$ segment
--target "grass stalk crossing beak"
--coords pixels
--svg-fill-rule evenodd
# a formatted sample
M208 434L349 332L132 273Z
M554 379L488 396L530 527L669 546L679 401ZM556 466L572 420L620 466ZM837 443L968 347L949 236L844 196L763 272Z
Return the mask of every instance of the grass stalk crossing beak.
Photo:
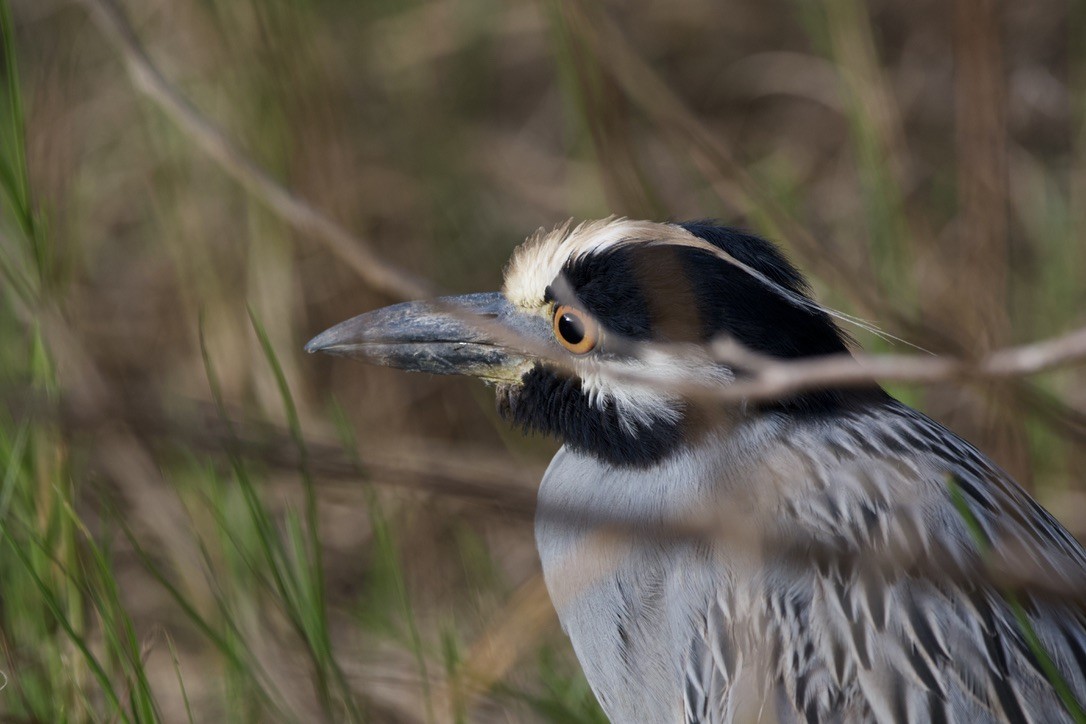
M515 340L543 341L549 333L549 326L542 318L519 311L498 291L440 298L432 301L407 302L379 309L351 318L321 333L306 344L306 351L350 357L373 364L419 372L466 375L493 381L516 380L534 357L528 352L518 349Z

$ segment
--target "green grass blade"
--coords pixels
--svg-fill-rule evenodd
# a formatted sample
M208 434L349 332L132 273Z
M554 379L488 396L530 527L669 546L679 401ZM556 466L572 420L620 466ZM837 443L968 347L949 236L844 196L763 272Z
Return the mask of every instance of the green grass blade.
M131 722L131 718L125 710L108 674L83 637L79 635L63 610L63 606L52 589L41 577L20 542L13 537L9 528L6 524L0 533L35 585L45 606L49 611L53 618L80 652L90 668L109 702L125 722ZM40 548L40 541L35 540L31 534L30 542Z
M1037 633L1025 609L1012 591L1004 591L1003 594L1011 608L1017 624L1030 650L1037 659L1049 682L1053 687L1068 713L1077 724L1086 724L1086 711L1061 673ZM948 488L953 505L964 522L983 560L992 553L992 544L970 507L960 486L951 477L948 481Z

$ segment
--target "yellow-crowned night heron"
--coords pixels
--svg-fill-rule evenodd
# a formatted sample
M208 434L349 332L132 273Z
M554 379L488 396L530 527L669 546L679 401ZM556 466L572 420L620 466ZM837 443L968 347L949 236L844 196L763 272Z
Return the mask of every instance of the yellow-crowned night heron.
M874 387L810 391L772 402L715 403L705 385L727 385L745 374L741 365L722 363L706 352L706 342L725 336L774 359L847 352L832 313L812 301L802 278L771 243L713 223L663 224L611 219L537 233L518 249L507 267L503 292L397 305L358 316L319 335L306 348L411 370L472 375L496 383L500 411L515 425L557 436L563 443L541 482L536 533L548 589L593 690L615 722L1062 722L1079 720L1086 695L1086 618L1081 604L1055 594L1086 580L1086 553L1077 541L991 461L956 435Z

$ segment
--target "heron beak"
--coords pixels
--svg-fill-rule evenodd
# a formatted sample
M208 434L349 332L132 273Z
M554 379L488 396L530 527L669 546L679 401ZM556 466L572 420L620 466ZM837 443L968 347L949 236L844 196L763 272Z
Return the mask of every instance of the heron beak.
M356 316L321 333L306 344L305 348L308 353L321 352L358 359L369 363L412 371L475 376L493 382L517 380L534 358L529 352L517 349L516 340L542 341L548 337L550 327L543 318L521 312L509 302L503 294L495 292L441 298L431 301L401 303Z

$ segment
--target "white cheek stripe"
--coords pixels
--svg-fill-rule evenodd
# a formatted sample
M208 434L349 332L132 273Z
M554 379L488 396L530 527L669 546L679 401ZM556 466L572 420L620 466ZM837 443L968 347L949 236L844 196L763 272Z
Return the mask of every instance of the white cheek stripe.
M582 387L590 404L603 410L610 402L618 414L618 420L625 433L634 435L639 427L647 427L659 422L670 423L679 421L681 399L649 386L635 385L625 382L608 380L605 374L587 373L582 376Z
M601 409L609 402L613 404L624 431L629 434L636 434L636 426L647 427L657 422L674 423L680 419L683 397L669 390L674 389L674 383L713 382L725 385L734 379L734 373L694 350L681 356L647 348L638 359L607 363L625 368L646 380L643 384L626 378L608 375L605 368L591 361L585 361L574 365L589 403Z

